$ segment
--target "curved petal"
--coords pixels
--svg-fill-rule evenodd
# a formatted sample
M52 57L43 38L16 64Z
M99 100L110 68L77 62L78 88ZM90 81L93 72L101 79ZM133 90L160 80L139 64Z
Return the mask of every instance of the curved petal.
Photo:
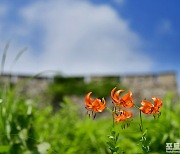
M114 103L118 103L119 99L120 98L115 97L117 98L114 97L115 93L116 87L112 89L111 93L111 97Z
M130 111L126 111L128 112L127 117L127 118L131 118L132 116L132 112Z
M126 120L126 117L124 115L120 115L119 113L119 115L115 117L116 124L117 122L118 124L118 122Z
M99 106L100 107L95 110L98 112L102 112L105 108L105 106L106 105L102 104Z
M122 103L125 108L130 108L134 106L134 101L132 97L132 92L130 91L122 97L121 100Z
M89 96L93 93L91 92L89 92L85 97L85 105L86 107L91 109L92 107L92 103L93 99Z
M119 90L115 91L116 89L116 87L112 89L111 93L111 97L113 101L117 106L121 106L122 104L120 101L120 97L119 96L121 92L124 92L124 90Z
M99 105L101 101L101 100L96 98L92 103L93 107L95 107L99 106Z
M116 124L117 123L121 121L126 121L124 120L128 119L132 117L132 112L130 111L120 110L120 112L119 110L120 114L117 114L119 115L115 117Z
M146 114L151 114L153 112L154 106L152 103L146 100L142 100L141 104L142 106L140 108L141 111Z
M102 99L102 102L104 107L106 107L106 101L103 97Z
M146 100L142 100L141 104L142 106L140 108L141 111L146 114L158 114L159 112L160 107L162 106L162 100L160 98L152 97L152 98L154 102L154 104L153 104L150 102Z
M144 107L140 107L140 109L143 113L147 114L151 114L152 112L152 110L153 108L146 106L142 106Z
M95 100L92 104L92 108L94 112L101 112L105 109L106 105L106 102L104 98L102 99L103 103L102 103L100 99L95 99Z
M154 107L154 105L150 102L146 100L142 100L141 105L143 106L150 107Z
M157 107L161 107L163 104L161 99L160 98L152 97L152 98L154 102L154 106Z

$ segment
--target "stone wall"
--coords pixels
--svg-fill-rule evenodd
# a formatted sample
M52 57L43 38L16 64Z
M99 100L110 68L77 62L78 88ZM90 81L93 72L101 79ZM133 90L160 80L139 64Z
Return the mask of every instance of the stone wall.
M149 99L153 96L161 97L161 98L165 96L168 92L173 92L174 94L178 94L178 88L176 78L176 74L174 73L163 73L161 74L156 74L138 75L133 75L125 76L121 78L121 82L126 86L133 92L135 96L142 99L145 98Z
M98 81L102 80L104 78L108 78L112 79L110 81L112 82L114 77L114 81L120 80L122 84L126 86L128 89L132 91L134 96L137 100L141 100L145 98L150 99L151 99L152 96L163 97L169 92L173 92L174 94L178 94L178 91L176 78L176 74L172 72L168 73L150 74L135 75L117 76L94 76L88 77L88 82L93 80ZM23 87L22 91L27 94L30 98L35 97L39 97L45 95L46 95L46 91L50 82L53 82L53 78L43 77L38 77L30 79L31 77L32 76L22 75L12 75L7 74L0 76L0 82L2 83L6 83L11 82L11 84L22 83L24 84ZM87 81L85 77L83 81Z
M0 83L4 85L7 84L11 84L9 85L13 86L17 85L17 90L21 92L21 93L26 95L28 98L43 98L46 94L48 87L49 83L53 81L52 80L51 78L43 77L35 77L35 78L29 75L16 75L4 74L0 76ZM44 99L40 99L42 100Z

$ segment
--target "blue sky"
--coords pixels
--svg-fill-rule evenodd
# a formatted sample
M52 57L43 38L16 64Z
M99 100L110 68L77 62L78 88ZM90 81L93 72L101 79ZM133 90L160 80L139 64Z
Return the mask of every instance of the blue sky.
M179 45L180 39L180 11L177 7L180 5L180 1L174 0L173 2L160 0L158 1L145 1L141 0L137 1L138 0L132 1L128 0L123 2L123 5L117 5L113 3L111 4L118 12L121 16L130 22L130 27L140 35L147 43L147 47L144 51L147 55L152 57L156 61L157 65L153 70L157 71L162 70L178 70L180 65L179 56L180 58L180 49ZM94 0L95 3L98 0Z
M64 0L31 0L27 1L21 0L1 0L0 5L0 46L1 52L8 39L12 42L9 50L9 54L6 65L6 71L10 71L9 68L13 59L19 50L24 47L28 47L28 51L24 54L13 69L14 72L27 73L35 73L50 69L59 71L67 75L110 74L145 73L151 72L176 71L179 75L180 71L179 66L180 48L179 44L180 40L180 12L179 8L180 4L179 0L170 1L158 0L145 1L141 0ZM180 77L177 78L180 82Z

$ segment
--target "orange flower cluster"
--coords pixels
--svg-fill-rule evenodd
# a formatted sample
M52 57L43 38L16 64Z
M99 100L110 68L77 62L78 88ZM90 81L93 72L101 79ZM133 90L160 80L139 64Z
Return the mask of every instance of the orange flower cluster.
M132 92L129 91L129 92L122 97L120 99L120 93L124 92L124 90L117 90L116 92L116 86L114 89L112 89L111 93L111 97L113 101L117 107L122 107L129 108L133 107L134 103L132 96Z
M116 124L117 123L121 121L126 121L124 120L128 119L132 117L132 112L129 112L125 110L120 110L119 112L121 113L119 114L115 117Z
M91 98L90 96L92 93L93 92L89 92L85 97L85 104L86 108L88 111L92 111L92 115L95 111L95 113L97 112L101 112L105 109L106 105L106 102L104 98L103 97L101 102L101 100L96 98L96 99ZM95 117L96 114L93 116Z
M142 100L141 104L142 106L140 108L141 111L146 114L158 114L159 112L161 106L162 108L162 100L160 98L152 97L152 98L154 102L154 104L153 104L150 102L146 100Z
M113 115L114 118L116 122L117 123L121 121L127 121L128 118L129 120L132 116L133 115L131 111L127 111L121 108L132 108L134 105L134 101L132 97L132 92L130 91L121 97L120 98L120 94L124 92L124 90L116 90L116 86L115 88L113 88L110 95L113 103L114 104ZM100 99L97 98L95 99L89 96L93 93L91 92L89 92L85 97L85 106L87 110L92 112L92 116L94 113L94 118L97 112L103 112L103 111L106 107L106 102L104 98ZM162 106L162 101L160 98L152 97L154 104L146 100L142 100L141 104L142 106L138 109L141 111L146 114L158 114L160 109ZM115 118L114 116L115 114L116 116Z
M113 90L112 88L111 95L111 97L114 104L114 107L115 111L113 111L116 115L115 119L116 123L120 122L121 121L125 121L130 118L132 117L132 112L130 111L122 110L121 107L128 108L132 108L134 105L134 101L132 97L132 92L130 91L124 95L125 96L120 97L120 93L124 92L124 90L117 90L116 92L116 86ZM116 113L116 107L120 108L119 109L118 113L117 111Z

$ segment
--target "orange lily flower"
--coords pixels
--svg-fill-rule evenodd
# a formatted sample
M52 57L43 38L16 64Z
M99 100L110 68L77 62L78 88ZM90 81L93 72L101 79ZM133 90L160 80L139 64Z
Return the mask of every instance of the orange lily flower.
M124 90L117 90L116 92L116 87L112 89L111 93L111 97L116 106L120 107L122 106L126 108L130 108L134 106L134 101L132 97L132 92L130 91L124 95L124 96L120 98L120 93L124 92Z
M142 100L141 104L142 106L140 108L141 111L146 114L158 114L161 107L162 107L162 103L163 104L161 99L160 98L152 97L152 98L154 102L154 104L153 104L150 102L146 100Z
M126 121L126 119L128 119L132 117L132 112L123 110L118 111L121 113L119 114L115 117L116 124L117 123L119 123L121 121Z
M96 98L96 99L91 98L90 96L92 93L93 92L89 92L85 97L85 103L86 109L90 110L94 112L101 112L105 109L106 105L106 102L104 98L103 97L101 102L101 100Z

